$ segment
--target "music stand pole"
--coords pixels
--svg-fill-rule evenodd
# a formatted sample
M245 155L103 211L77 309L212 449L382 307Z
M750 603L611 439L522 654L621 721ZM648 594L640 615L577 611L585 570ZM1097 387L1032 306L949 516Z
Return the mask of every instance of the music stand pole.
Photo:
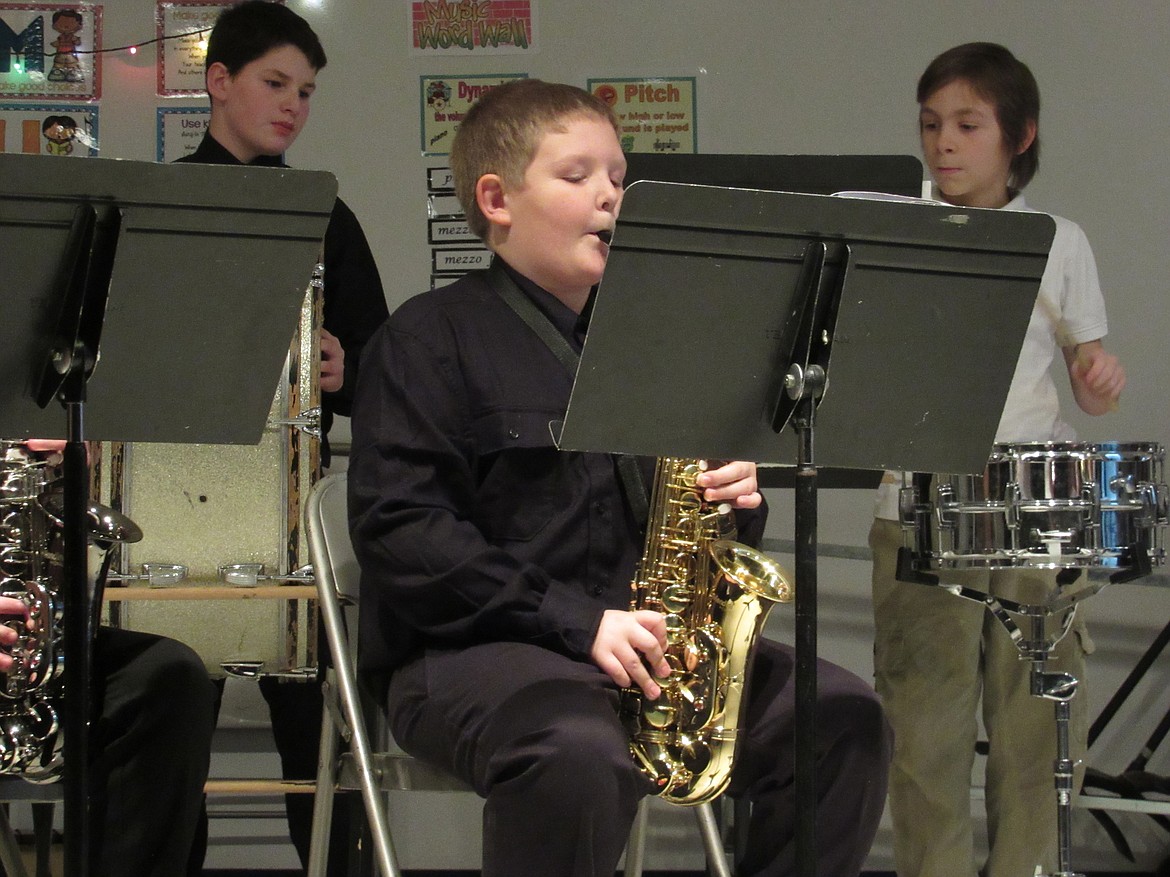
M65 580L64 617L67 621L63 635L68 662L65 673L64 734L64 787L65 873L86 877L90 855L89 723L91 712L92 636L88 578L87 523L89 468L84 437L84 381L84 377L75 382L80 385L82 398L65 403L69 435L64 452L64 526Z
M814 427L816 400L823 388L824 372L817 366L811 366L806 373L793 423L798 435L798 455L795 482L795 640L796 662L795 679L797 708L795 722L795 797L799 805L796 812L795 843L797 874L801 877L816 877L816 826L815 711L817 692L817 474L814 455ZM790 391L797 389L799 380L791 371L785 382Z
M93 625L88 570L89 461L85 441L85 408L87 383L96 363L113 265L121 226L121 213L116 211L100 222L93 206L79 205L75 210L61 269L61 308L47 349L35 402L43 409L56 397L66 411L66 435L63 465L63 651L66 656L63 714L65 873L86 877L90 861L91 833L90 829L89 734L92 700L91 690Z

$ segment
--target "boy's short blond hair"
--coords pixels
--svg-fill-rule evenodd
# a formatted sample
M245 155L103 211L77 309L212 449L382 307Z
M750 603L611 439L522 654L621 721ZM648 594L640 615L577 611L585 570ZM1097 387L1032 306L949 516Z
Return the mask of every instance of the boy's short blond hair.
M572 118L593 116L608 121L620 133L617 117L610 106L597 97L578 87L534 79L517 79L489 90L473 104L457 130L450 158L456 193L465 212L471 231L486 242L488 238L489 222L479 209L475 193L478 180L486 174L497 174L509 186L520 185L542 137L551 130L563 130L563 125Z

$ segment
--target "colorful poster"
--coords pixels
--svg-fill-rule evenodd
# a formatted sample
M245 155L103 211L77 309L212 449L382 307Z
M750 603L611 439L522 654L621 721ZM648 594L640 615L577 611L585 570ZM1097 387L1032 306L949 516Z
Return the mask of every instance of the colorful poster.
M624 152L693 153L697 151L695 77L677 78L589 79L587 88L615 109L621 124L621 141Z
M206 106L199 107L162 107L157 109L157 143L156 160L160 162L170 162L193 152L201 141L210 121L210 109Z
M92 104L34 104L0 103L0 153L45 154L78 157L89 157L98 155L98 107Z
M207 38L220 12L231 4L230 0L216 3L205 0L158 0L156 12L158 47L157 60L158 92L159 96L191 96L205 93L204 63Z
M0 2L0 98L37 99L96 99L100 97L101 64L100 59L102 5L58 3L52 4Z
M525 78L525 74L503 74L497 75L443 76L423 75L420 80L421 143L423 155L448 155L455 131L472 103L485 92L505 82Z
M411 54L430 56L473 53L477 55L520 53L536 51L536 0L411 0L408 5Z

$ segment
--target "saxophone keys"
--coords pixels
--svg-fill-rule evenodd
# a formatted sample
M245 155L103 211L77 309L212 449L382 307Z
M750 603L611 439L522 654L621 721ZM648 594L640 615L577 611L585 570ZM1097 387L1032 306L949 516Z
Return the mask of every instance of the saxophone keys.
M663 691L657 699L645 702L641 717L643 722L650 727L659 730L669 728L674 724L677 711L670 700L667 690L664 687Z

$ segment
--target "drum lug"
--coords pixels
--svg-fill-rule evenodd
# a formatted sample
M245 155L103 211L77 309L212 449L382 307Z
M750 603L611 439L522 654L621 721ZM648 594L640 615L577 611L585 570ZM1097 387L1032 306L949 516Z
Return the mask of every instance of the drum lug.
M957 517L954 512L955 500L955 494L953 486L948 484L939 484L936 489L936 515L939 528L953 528L957 526Z
M1004 509L1005 522L1008 529L1017 531L1020 522L1019 509L1022 493L1018 482L1012 481L1005 486Z
M307 409L303 414L296 417L280 419L271 419L266 423L269 429L281 427L290 427L298 429L302 432L316 439L320 439L322 434L321 413L320 406Z
M160 563L142 563L140 574L129 574L109 573L108 582L145 582L151 586L158 586L173 585L185 579L188 573L188 568L182 564Z
M917 525L920 515L924 512L929 512L928 507L919 503L919 499L917 489L913 487L901 487L899 491L899 517L904 527L913 527Z
M1087 530L1096 526L1101 519L1101 497L1096 482L1088 481L1082 488L1082 507L1086 509L1082 523Z
M1158 486L1144 481L1138 487L1138 495L1140 506L1140 516L1137 520L1139 525L1143 527L1152 527L1166 521L1166 500L1165 485L1161 485L1161 494Z
M283 576L274 577L281 581L290 582L296 582L304 584L313 584L315 580L312 564L307 564Z
M310 584L314 582L313 572L311 565L307 565L286 574L280 574L270 575L265 573L265 565L261 563L238 563L221 565L217 568L221 580L230 585L247 587L256 586L260 581L271 582L293 582Z
M238 586L255 586L262 579L269 578L264 575L265 567L264 563L237 563L233 564L219 565L218 570L220 579L229 585Z

